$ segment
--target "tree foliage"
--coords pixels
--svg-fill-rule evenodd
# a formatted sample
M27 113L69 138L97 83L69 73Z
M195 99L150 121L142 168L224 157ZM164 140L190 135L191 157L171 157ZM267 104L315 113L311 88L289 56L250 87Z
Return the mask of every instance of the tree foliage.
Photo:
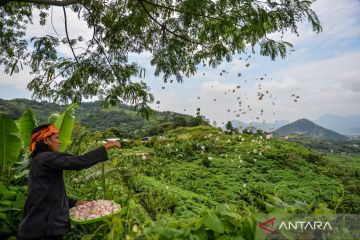
M179 1L163 0L115 0L105 1L83 0L64 0L60 1L48 0L0 0L0 65L5 66L5 72L9 74L17 73L26 65L30 66L34 77L27 87L32 91L35 98L48 98L65 102L72 101L80 101L84 98L97 96L107 104L113 104L118 101L130 103L143 115L148 117L149 103L153 102L154 98L145 82L139 80L146 77L145 70L139 64L129 61L129 56L134 54L151 53L150 62L155 68L155 76L162 76L165 82L172 76L182 83L184 76L189 77L194 75L199 64L215 67L225 59L231 61L233 55L245 53L250 49L255 53L255 45L259 45L261 55L269 56L273 60L279 55L283 58L292 46L289 42L269 38L269 34L278 32L283 34L286 30L298 34L296 25L303 21L309 21L315 32L321 31L320 23L315 13L310 7L312 1L294 0L222 0L218 1L200 0L183 0ZM52 16L52 6L62 6L66 37L48 35L31 37L29 42L25 36L26 30L36 15L39 15L40 24L44 25ZM86 40L81 36L71 39L69 37L67 15L69 10L78 14L79 19L85 22L92 33L92 38ZM58 49L63 45L68 46L73 54L72 58L65 56ZM85 44L85 48L78 49Z

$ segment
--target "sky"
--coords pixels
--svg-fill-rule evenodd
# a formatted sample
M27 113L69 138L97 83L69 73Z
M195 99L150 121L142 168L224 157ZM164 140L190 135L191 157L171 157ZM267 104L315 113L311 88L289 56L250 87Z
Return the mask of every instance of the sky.
M246 61L248 55L234 56L232 62L224 62L216 68L199 66L196 75L189 78L184 78L183 83L171 82L164 83L161 77L155 77L153 73L154 69L149 62L150 54L132 55L130 59L136 61L142 66L146 68L147 75L144 80L149 86L156 102L150 106L159 111L171 111L188 114L195 115L197 108L211 122L215 121L220 124L229 120L268 122L283 120L293 121L302 118L314 120L327 113L342 115L360 114L360 0L332 0L330 5L327 0L318 0L312 4L312 8L317 13L324 31L316 34L306 21L299 25L299 37L289 33L285 35L284 40L291 42L296 50L284 59L278 58L273 62L269 57L259 55L259 50ZM26 85L33 77L27 69L10 77L0 71L0 98L6 99L21 98L31 98L32 93L27 90ZM69 30L70 37L80 35L88 40L92 33L86 27L85 23L79 21L75 15L68 14ZM61 37L65 37L62 13L61 8L53 7L53 20L56 31ZM44 26L34 25L27 28L27 36L54 34L53 28L48 24ZM70 49L66 46L58 48L61 54L71 56ZM259 101L258 91L264 93L264 97ZM280 37L274 33L273 38ZM241 100L242 106L238 106Z

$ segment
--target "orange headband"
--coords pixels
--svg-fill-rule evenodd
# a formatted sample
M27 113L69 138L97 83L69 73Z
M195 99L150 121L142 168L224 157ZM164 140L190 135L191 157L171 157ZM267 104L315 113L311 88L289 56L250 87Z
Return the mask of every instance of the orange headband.
M37 142L38 142L50 136L55 133L59 133L59 131L56 127L56 126L52 124L48 126L48 127L41 130L33 134L32 135L31 143L28 149L28 153L33 152L35 148Z

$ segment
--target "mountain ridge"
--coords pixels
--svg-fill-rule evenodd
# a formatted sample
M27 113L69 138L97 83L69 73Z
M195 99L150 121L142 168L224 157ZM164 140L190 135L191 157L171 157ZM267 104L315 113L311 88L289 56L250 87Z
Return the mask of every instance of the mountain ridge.
M313 122L317 124L334 131L340 133L344 135L360 135L360 114L341 115L333 114L324 114Z
M286 136L291 134L295 134L316 138L330 140L339 141L343 141L348 139L347 137L336 132L325 128L305 118L303 118L295 121L282 127L281 127L273 132L275 135L282 136Z

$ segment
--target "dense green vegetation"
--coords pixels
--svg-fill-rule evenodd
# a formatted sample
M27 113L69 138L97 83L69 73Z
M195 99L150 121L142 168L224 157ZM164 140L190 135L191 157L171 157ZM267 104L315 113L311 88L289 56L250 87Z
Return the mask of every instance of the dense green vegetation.
M313 149L317 151L322 153L335 154L360 154L360 140L358 139L351 139L343 141L338 141L322 139L309 137L295 134L291 134L287 137L289 137L289 141L295 142L302 145Z
M114 151L112 160L105 165L107 176L105 180L105 198L110 199L114 198L124 206L129 204L136 209L131 211L132 220L141 219L135 222L144 229L150 239L160 235L162 239L173 239L175 235L182 239L186 239L184 229L193 229L187 224L192 221L199 221L205 217L203 210L224 208L221 204L229 204L232 208L231 213L240 218L224 220L219 213L213 212L222 221L232 221L240 226L256 212L269 212L269 204L273 198L284 201L282 206L287 212L307 213L326 208L338 213L359 213L360 209L359 183L360 163L356 158L350 162L358 168L345 167L336 156L328 157L294 143L278 139L265 140L264 135L243 134L239 135L228 135L207 125L193 128L179 128L165 133L165 139L154 138L146 142L136 141L127 145L123 149ZM103 198L103 191L100 167L82 172L81 176L71 173L67 175L71 189L81 189L77 196L87 199ZM240 235L248 239L252 238L245 233L232 230L228 235ZM154 224L150 229L145 227L147 222ZM85 140L80 147L85 150L87 145ZM76 191L69 190L69 194L76 194ZM71 236L78 230L76 226ZM210 235L205 239L213 239ZM94 229L89 229L89 234Z
M121 140L123 148L109 150L109 161L78 172L74 171L65 171L65 177L68 194L78 199L112 199L122 205L122 212L117 216L105 221L84 225L73 225L67 239L264 239L266 232L257 229L255 214L279 211L286 213L346 213L359 214L360 210L360 156L339 154L326 155L282 138L266 139L265 135L260 133L229 134L208 125L201 125L194 127L181 127L167 131L146 141L135 139ZM27 157L23 153L13 161L2 161L8 180L1 178L0 191L0 233L5 239L15 235L22 216L22 209L26 195ZM65 143L66 151L75 154L82 154L100 145L105 137L112 137L112 131L90 131L79 124L74 124L74 113L76 106L72 105L58 117L52 114L48 121L60 124L62 119L67 118L67 125L63 126L64 138L72 131L71 142ZM32 122L31 112L25 112L16 124L20 129ZM28 135L19 135L16 130L12 130L22 144L16 147L20 150L25 147ZM2 125L14 124L11 119L1 114ZM344 233L339 233L333 237L340 240ZM7 135L9 131L8 127L1 130ZM0 141L8 141L6 137Z
M183 126L196 126L200 124L207 124L208 122L203 116L199 115L195 117L188 115L166 111L162 112L155 111L154 117L148 120L146 120L130 107L123 104L119 104L116 106L104 108L99 100L94 102L83 102L75 111L76 121L87 128L91 131L96 130L107 130L113 132L116 137L127 137L136 138L164 133L164 131ZM6 100L0 99L0 111L6 114L13 119L18 119L26 109L30 108L36 115L39 124L46 123L49 115L54 112L60 112L66 109L69 105L62 105L46 102L45 101L41 102L25 99L18 99Z

